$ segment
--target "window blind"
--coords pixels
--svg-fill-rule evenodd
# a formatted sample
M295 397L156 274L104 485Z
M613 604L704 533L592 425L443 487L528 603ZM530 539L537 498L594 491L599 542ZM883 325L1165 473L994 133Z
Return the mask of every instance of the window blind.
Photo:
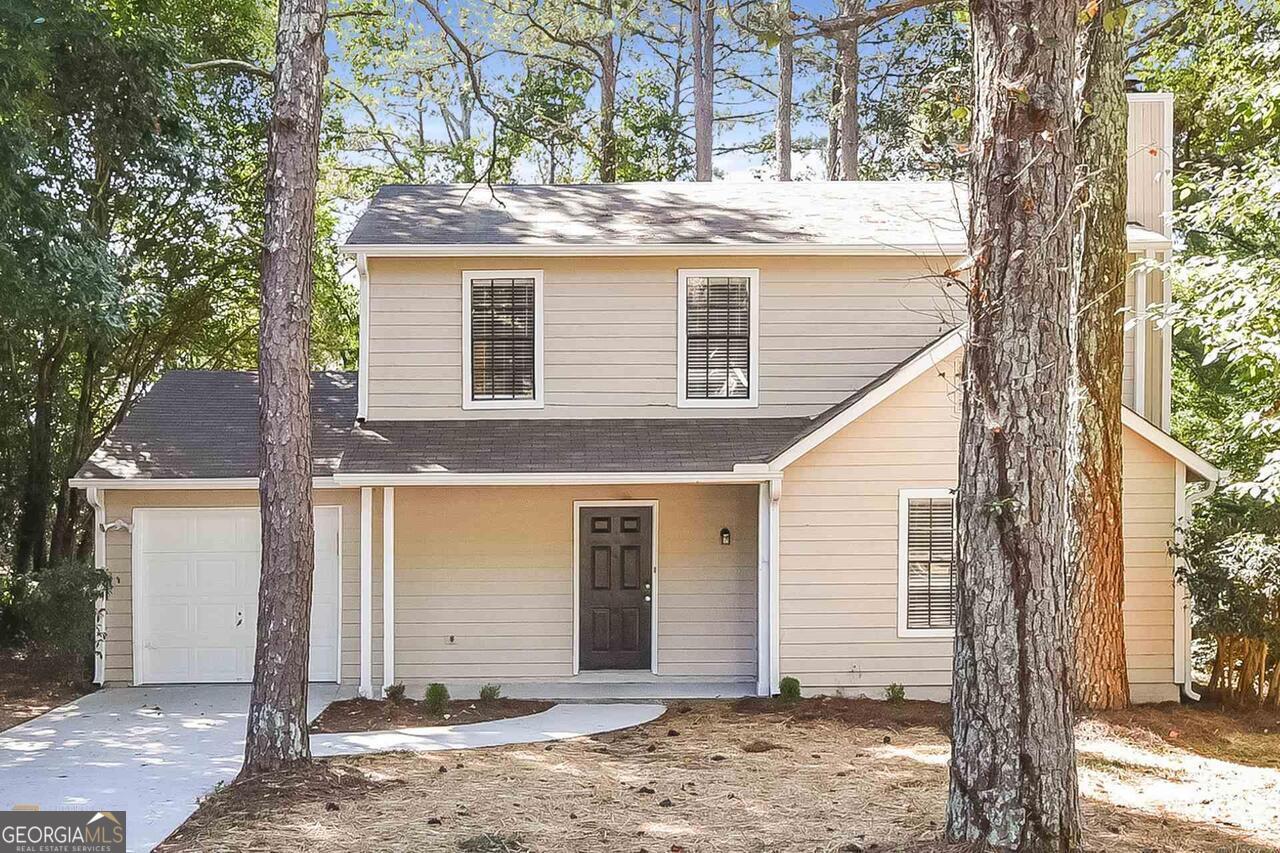
M954 562L954 501L950 498L909 498L908 502L906 595L907 599L907 629L954 628L956 596Z
M473 400L504 400L533 399L535 395L535 281L531 278L471 279L471 392Z
M746 277L689 277L686 281L686 377L686 397L690 399L746 399L750 397L750 279Z

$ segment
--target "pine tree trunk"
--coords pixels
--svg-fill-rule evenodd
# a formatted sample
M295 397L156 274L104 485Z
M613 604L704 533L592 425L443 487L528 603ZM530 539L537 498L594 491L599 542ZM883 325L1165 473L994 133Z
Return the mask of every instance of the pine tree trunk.
M314 563L314 532L312 508L309 356L312 301L316 190L322 90L327 65L324 40L326 15L325 0L281 0L279 5L272 115L269 127L259 349L262 542L255 665L246 739L244 777L258 774L308 759L307 702L309 627Z
M842 99L841 87L842 75L839 59L833 65L832 74L831 103L828 119L828 133L826 147L826 179L830 181L839 180L839 158L840 132L839 128L840 106Z
M49 511L52 498L53 458L52 453L56 379L62 366L66 347L67 335L65 329L50 334L50 340L36 360L31 422L28 431L27 464L15 538L13 571L18 575L40 571L47 563L47 546Z
M694 67L695 151L695 180L700 181L712 181L712 165L714 90L715 0L692 0L692 32Z
M859 43L860 29L855 27L841 33L837 40L841 78L841 96L839 118L840 179L847 181L860 180L860 158L859 85L861 70ZM865 11L865 0L843 0L840 5L841 16L855 16Z
M777 162L777 180L782 181L792 181L792 139L794 60L794 26L791 17L792 8L789 0L782 0L779 4L779 40L777 48L778 80L775 131L775 155Z
M616 99L618 70L618 55L614 39L614 33L611 28L600 41L601 62L599 179L603 183L614 183L617 179ZM601 13L605 20L611 21L613 17L613 0L602 0Z
M1073 728L1069 574L1065 551L1067 496L1064 486L1071 425L1066 404L1070 365L1075 156L1073 93L1077 4L1069 0L1030 2L971 0L975 82L969 239L973 262L968 302L969 334L964 370L957 505L958 605L952 698L953 738L947 832L951 840L1020 851L1070 851L1082 848Z
M1123 308L1127 269L1126 212L1127 174L1127 101L1124 91L1126 28L1103 23L1108 13L1118 7L1118 0L1104 0L1081 32L1082 101L1077 139L1080 161L1086 172L1087 197L1084 205L1076 332L1075 387L1071 396L1077 441L1072 451L1070 562L1076 572L1075 629L1076 704L1090 710L1124 708L1130 703L1124 632L1124 569L1121 396L1123 365Z

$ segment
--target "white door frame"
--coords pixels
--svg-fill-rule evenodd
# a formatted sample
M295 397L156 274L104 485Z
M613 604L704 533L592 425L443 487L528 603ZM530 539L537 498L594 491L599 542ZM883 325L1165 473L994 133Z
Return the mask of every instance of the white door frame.
M594 500L574 501L572 514L573 534L573 559L572 674L576 677L580 671L580 522L581 510L585 508L632 507L648 507L652 509L651 552L652 556L651 631L651 673L658 676L658 619L659 587L658 528L659 500Z
M133 507L131 514L130 573L131 597L131 647L132 651L131 672L131 683L136 686L158 682L144 681L140 676L142 656L142 640L145 618L142 603L145 596L145 573L140 570L139 547L142 542L146 516L153 514L188 512L231 512L260 511L260 506L255 505L249 506ZM337 560L336 583L337 607L335 643L336 667L335 683L341 683L342 669L342 506L338 504L313 505L313 512L323 509L337 509Z

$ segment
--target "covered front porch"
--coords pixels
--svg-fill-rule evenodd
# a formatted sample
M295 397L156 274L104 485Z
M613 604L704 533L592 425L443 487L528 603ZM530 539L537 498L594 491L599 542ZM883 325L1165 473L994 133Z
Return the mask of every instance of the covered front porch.
M443 682L457 699L475 696L484 684L499 684L505 697L559 699L641 699L730 697L771 694L777 681L771 625L776 625L776 578L769 569L775 549L778 482L743 478L728 482L688 482L540 483L458 482L416 485L402 476L380 485L360 484L360 554L358 583L344 584L345 612L359 618L349 629L359 642L344 644L343 676L365 696L379 696L387 686L402 682L410 695L419 695L429 682Z

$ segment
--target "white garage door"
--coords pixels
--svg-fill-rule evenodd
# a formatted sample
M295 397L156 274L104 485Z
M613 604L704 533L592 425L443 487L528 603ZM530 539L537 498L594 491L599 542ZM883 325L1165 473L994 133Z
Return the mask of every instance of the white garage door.
M137 509L133 534L135 683L206 682L247 682L252 680L256 635L257 590L260 571L260 511L253 509ZM309 675L312 681L338 680L340 508L319 506L315 510L315 568L310 639Z

